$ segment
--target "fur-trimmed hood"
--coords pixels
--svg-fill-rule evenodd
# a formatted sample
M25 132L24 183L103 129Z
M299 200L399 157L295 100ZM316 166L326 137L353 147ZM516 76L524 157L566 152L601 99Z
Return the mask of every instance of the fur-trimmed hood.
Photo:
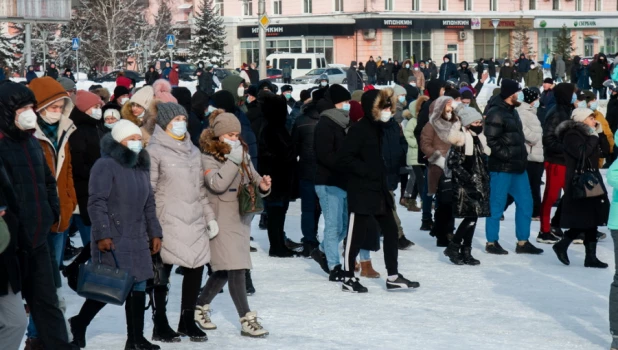
M430 114L429 118L429 122L433 127L437 135L442 141L450 144L454 144L458 146L462 146L462 139L460 134L461 130L461 123L457 117L455 110L451 111L451 119L447 120L442 117L442 115L446 107L448 102L453 101L452 97L444 96L433 102L433 109Z
M200 136L199 143L200 149L202 153L210 155L214 157L218 161L222 163L226 161L225 155L229 154L231 151L231 146L224 142L219 141L217 137L214 134L214 129L210 127L205 129ZM222 109L217 109L210 114L209 119L209 125L213 125L215 118L220 114L226 112Z
M555 132L556 135L561 142L569 131L574 130L578 132L585 137L595 135L590 133L588 126L580 122L577 122L573 120L567 120L562 122L556 127Z
M143 149L138 155L112 138L111 133L109 133L103 137L100 144L102 156L112 158L125 168L131 168L148 171L150 170L150 157L147 151Z
M394 92L393 88L385 88L380 90L375 99L372 107L371 114L374 121L380 120L382 110L383 110L390 105L391 112L393 115L396 113L397 99Z

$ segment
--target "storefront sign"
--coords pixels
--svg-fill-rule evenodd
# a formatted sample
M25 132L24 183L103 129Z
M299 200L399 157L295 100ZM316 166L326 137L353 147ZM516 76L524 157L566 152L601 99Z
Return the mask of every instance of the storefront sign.
M356 19L356 29L377 29L381 28L400 29L470 29L471 25L471 19L421 19L417 18L411 19L403 19L391 18L387 19L383 18L364 18L360 19Z
M266 30L266 35L269 37L287 37L307 35L316 36L353 36L355 31L353 24L309 24L287 25L271 25ZM239 26L237 29L237 38L253 38L259 36L259 27L255 26Z
M470 23L471 19L445 19L441 20L441 28L446 29L470 29L471 25Z
M500 19L497 29L500 30L504 29L505 30L511 30L516 28L520 26L526 28L532 29L534 24L533 19ZM492 23L492 19L481 19L481 29L494 29Z
M538 18L534 20L534 28L549 29L553 29L562 28L564 24L566 27L571 29L586 28L597 28L601 29L606 28L618 28L618 22L615 18L613 19L607 18L585 19L568 19L548 18L544 19L542 18Z

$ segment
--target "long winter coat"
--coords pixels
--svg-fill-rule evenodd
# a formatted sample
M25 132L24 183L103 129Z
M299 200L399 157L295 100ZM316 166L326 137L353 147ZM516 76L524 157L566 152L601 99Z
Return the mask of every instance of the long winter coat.
M149 71L145 73L145 77L146 85L153 85L156 80L160 79L160 74L154 68L154 66L150 66L149 69ZM151 70L152 68L152 72Z
M475 82L474 76L471 70L470 69L467 61L464 61L460 63L458 71L459 82L465 82L469 84L470 85Z
M413 73L410 59L403 62L403 63L400 70L398 71L397 78L397 83L403 86L407 85L408 83L409 76L414 74ZM406 65L410 65L410 68L406 68Z
M598 135L594 134L590 134L588 125L570 120L561 123L555 131L559 139L563 143L566 162L566 168L565 191L561 201L562 208L562 212L560 224L562 228L585 229L607 225L609 212L609 201L607 195L595 198L575 199L572 196L572 182L576 168L582 149L585 149L585 155L589 160L599 179L603 179L597 167L600 155L608 150L608 145L606 137L602 134Z
M440 97L440 91L444 83L445 82L435 79L431 79L427 84L427 91L429 95L429 99L423 102L419 109L417 105L418 112L417 125L414 130L414 134L419 144L420 142L422 131L425 125L429 122L430 108L434 101ZM418 153L418 162L421 164L427 164L427 160L421 148Z
M578 79L575 83L577 84L579 90L588 90L591 88L590 81L590 66L588 65L584 65L580 70L578 75Z
M492 59L487 63L488 65L488 69L489 77L495 78L496 76L496 66L497 66L496 62Z
M457 67L453 61L452 58L452 54L448 54L443 57L443 62L439 69L439 79L445 81L446 81L452 78L454 79L458 79L458 76ZM444 60L448 58L450 62L445 62Z
M570 82L574 84L578 84L580 74L583 69L583 67L581 63L581 57L576 55L573 59L572 65L570 71Z
M536 108L526 103L522 103L519 107L515 107L518 113L522 124L528 156L528 161L533 162L538 162L542 163L544 161L542 137L543 137L543 129L539 120L536 114Z
M564 150L562 143L558 138L556 131L558 125L567 120L571 119L571 115L573 108L571 101L575 87L571 84L562 83L556 86L554 90L556 105L547 111L545 122L543 125L543 136L544 160L551 163L565 165Z
M6 207L5 214L2 218L6 223L10 235L10 239L8 245L0 255L0 297L8 294L9 290L13 293L17 293L21 291L22 285L20 270L20 265L17 252L18 248L23 250L23 224L18 220L19 212L18 200L13 189L3 161L0 158L0 206Z
M420 70L416 70L416 67L415 70L414 69L413 74L416 79L417 87L422 90L426 89L425 88L425 83L426 83L424 74ZM406 82L405 86L410 84Z
M400 176L400 168L405 166L405 156L408 147L400 125L393 117L388 122L382 125L383 135L382 153L387 172L387 179L388 189L391 191L395 191L399 182Z
M490 172L501 172L519 174L523 173L527 167L527 157L526 142L521 120L514 106L508 105L501 97L495 100L495 105L488 110L486 114L484 133L487 139L487 143L491 150L488 163L488 168Z
M562 57L562 55L556 55L556 77L559 78L564 78L566 73L566 65Z
M315 130L320 116L313 101L301 106L301 115L295 122L292 132L292 138L299 156L298 169L299 179L314 182L317 168L316 154L314 146L315 138Z
M219 229L218 235L210 241L211 264L213 271L251 269L252 265L250 255L250 234L253 215L241 216L239 211L238 190L241 184L241 178L244 185L250 182L247 175L241 176L241 167L226 159L225 155L231 151L230 146L215 139L211 130L207 129L200 138L200 143L202 150L201 160L204 171L204 181L210 202L218 221ZM249 162L248 167L251 172L254 182L261 183L261 177ZM260 193L263 197L268 194Z
M92 223L91 239L93 243L103 239L111 238L115 247L115 253L120 267L129 270L138 283L153 277L152 261L149 246L149 242L154 238L162 238L162 230L156 215L156 209L154 195L150 182L150 158L148 152L143 149L138 155L113 139L109 132L101 141L101 149L102 157L97 161L92 169L92 174L89 184L89 193L88 210ZM102 256L102 263L111 266L115 266L112 254L105 252ZM97 244L91 244L91 255L98 258L99 252Z
M524 80L527 87L540 87L543 83L543 73L540 67L536 67L533 69L531 69L526 72L524 76Z
M404 136L406 140L408 147L406 155L406 164L409 166L419 165L418 160L418 143L414 134L414 130L417 124L417 120L416 116L411 116L413 117L409 120L404 129Z
M605 162L605 158L611 158L609 154L613 153L615 142L613 133L608 122L600 111L595 110L593 114L597 122L599 122L603 129L603 133L607 139L609 146L609 153L603 154L599 160L599 168L602 168Z
M364 85L361 74L353 67L356 65L356 61L352 61L346 73L347 85L349 91L362 90Z
M604 54L600 54L596 61L592 62L589 69L592 82L592 87L598 89L603 88L603 82L609 78L610 74L607 63L607 60ZM605 58L601 61L601 57Z
M196 268L204 265L210 261L209 237L207 231L207 223L215 218L215 214L209 203L205 187L200 153L190 140L188 133L182 141L175 140L157 125L147 149L151 159L150 170L150 181L155 197L157 217L161 224L164 236L161 252L161 257L165 263L191 268Z
M368 61L365 66L365 73L369 76L371 77L375 77L378 71L378 67L376 62L374 61Z

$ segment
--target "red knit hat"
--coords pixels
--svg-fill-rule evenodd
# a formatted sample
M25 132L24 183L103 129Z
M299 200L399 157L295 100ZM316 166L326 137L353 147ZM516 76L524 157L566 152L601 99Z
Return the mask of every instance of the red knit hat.
M356 101L353 100L349 102L350 106L349 116L352 121L354 123L359 121L363 116L364 115L362 107L360 103Z
M103 103L100 97L93 93L83 90L78 90L76 94L75 105L81 112L85 112L92 107L98 104L102 104Z

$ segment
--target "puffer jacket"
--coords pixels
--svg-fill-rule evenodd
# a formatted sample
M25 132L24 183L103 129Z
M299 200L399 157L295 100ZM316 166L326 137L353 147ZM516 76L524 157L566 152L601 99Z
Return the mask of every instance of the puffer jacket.
M418 160L418 143L414 134L414 130L417 124L417 119L414 115L408 122L405 127L404 131L404 135L408 146L406 157L406 165L411 166L419 165Z
M348 112L332 108L322 112L314 130L314 146L317 166L316 170L315 181L316 185L321 185L336 186L342 189L346 190L346 180L344 174L337 169L337 153L342 146L344 142L349 124L349 116ZM336 114L342 114L342 119L347 116L348 124L344 127L336 123L333 119ZM333 114L333 118L328 116Z
M526 146L528 154L528 161L533 162L538 162L542 163L544 161L542 137L543 137L543 129L539 120L536 114L536 108L527 103L523 103L518 107L516 108L522 123L523 130L526 142Z
M502 172L519 174L525 172L527 165L527 154L525 142L526 142L521 121L517 112L513 106L508 104L500 98L495 101L493 106L487 111L485 120L484 133L487 139L487 143L491 150L488 163L488 168L490 172Z
M315 136L315 129L320 117L315 105L312 101L301 106L301 115L296 121L292 130L292 138L299 156L298 169L299 179L314 182L317 168L316 157L316 153L314 148Z
M452 58L452 54L448 54L443 57L443 62L440 67L439 70L439 79L445 81L446 81L452 78L453 79L458 79L458 74L457 67L453 61ZM449 62L444 62L445 58L449 60Z
M382 154L386 166L387 176L387 184L389 191L395 191L399 182L400 176L400 168L405 165L405 156L407 148L407 144L404 137L399 123L392 117L389 121L382 126L383 132L383 137Z
M541 69L542 68L536 67L534 69L530 69L526 74L525 72L524 78L526 86L531 87L540 87L543 83L543 73Z
M571 102L572 96L575 89L574 85L566 83L560 83L554 89L554 96L557 104L547 111L545 122L543 125L543 136L544 160L550 163L563 165L565 164L563 143L559 140L555 131L558 125L564 121L571 119L571 114L574 108Z
M161 253L161 257L165 263L192 268L203 266L210 261L209 237L207 231L207 223L215 218L215 214L209 203L201 164L201 156L199 150L193 145L187 133L182 141L175 140L157 125L147 148L151 159L150 168L150 181L155 197L157 216L162 227L164 238Z

